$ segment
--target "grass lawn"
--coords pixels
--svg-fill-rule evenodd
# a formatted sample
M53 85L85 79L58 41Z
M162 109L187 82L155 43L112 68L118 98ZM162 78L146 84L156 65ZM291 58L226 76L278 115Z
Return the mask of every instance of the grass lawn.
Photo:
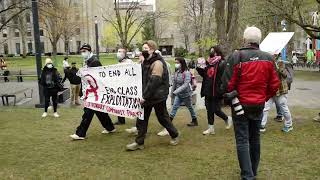
M300 80L311 81L320 81L320 72L316 72L300 71L295 71L294 78L296 78Z
M125 152L125 145L133 141L134 137L125 133L124 129L133 125L135 121L128 121L127 125L118 127L118 133L107 135L100 134L102 129L97 119L94 119L88 132L88 139L81 141L71 141L68 135L74 132L79 123L82 112L80 108L59 109L61 116L58 120L51 117L43 120L39 119L43 110L31 108L5 108L1 107L0 112L0 150L0 179L221 179L239 179L239 168L235 148L234 135L232 130L226 131L221 119L216 119L216 136L204 136L200 133L206 128L205 110L197 111L201 127L189 128L185 125L189 120L189 115L185 109L179 111L174 122L181 133L180 145L173 147L168 145L169 137L157 137L156 133L161 129L154 116L150 119L148 135L145 146L146 150L134 152ZM312 118L320 110L306 109L295 107L291 109L294 117L294 130L288 134L281 133L282 123L275 122L271 119L274 113L270 117L266 133L262 137L262 156L259 171L259 179L318 179L320 172L320 142L319 123L312 122ZM226 112L231 111L226 108Z

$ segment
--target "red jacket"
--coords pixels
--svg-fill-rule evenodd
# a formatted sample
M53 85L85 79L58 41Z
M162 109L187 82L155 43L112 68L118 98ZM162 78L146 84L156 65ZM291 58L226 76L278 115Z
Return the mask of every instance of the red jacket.
M226 68L222 78L223 83L221 88L223 92L230 92L234 90L237 90L239 94L239 100L242 105L263 105L267 100L275 95L279 87L280 83L279 79L276 72L272 56L266 52L260 51L258 47L254 46L249 46L251 47L241 49L235 52L228 57ZM241 72L240 79L238 82L238 72L241 63Z

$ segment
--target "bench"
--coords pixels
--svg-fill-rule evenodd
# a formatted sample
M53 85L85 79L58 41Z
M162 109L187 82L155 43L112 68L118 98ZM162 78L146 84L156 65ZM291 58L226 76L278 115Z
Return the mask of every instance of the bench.
M16 103L16 98L18 94L22 94L23 93L25 98L32 98L33 94L33 89L27 88L25 88L23 89L10 94L0 94L0 98L1 96L3 106L9 106L9 98L14 98L14 101L13 102L15 107ZM30 96L27 95L27 93L30 89Z
M35 74L23 74L21 70L19 71L10 71L10 74L5 76L4 75L4 71L2 71L4 70L0 71L0 79L4 79L5 77L9 78L12 77L17 79L17 82L23 82L23 77L39 77Z

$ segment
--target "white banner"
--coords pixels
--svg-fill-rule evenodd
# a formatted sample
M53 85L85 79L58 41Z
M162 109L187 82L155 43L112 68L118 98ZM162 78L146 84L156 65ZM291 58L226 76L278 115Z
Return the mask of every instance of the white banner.
M265 39L264 39L260 45L260 50L263 51L267 52L273 55L278 54L281 52L281 51L288 43L293 36L294 34L294 32L271 32L273 33L269 33Z
M143 120L144 111L140 104L140 100L142 99L142 78L141 65L139 64L129 63L131 64L118 64L109 66L86 68L81 68L78 73L82 80L82 86L84 106L91 109L112 114L118 116L127 117L133 119L138 117L139 119Z

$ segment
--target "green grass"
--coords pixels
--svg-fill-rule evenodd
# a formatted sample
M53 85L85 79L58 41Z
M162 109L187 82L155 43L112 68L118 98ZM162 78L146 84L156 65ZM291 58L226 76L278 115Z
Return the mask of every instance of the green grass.
M206 128L206 118L204 110L198 111L200 127L192 128L185 127L190 118L186 110L180 110L174 123L181 133L181 140L179 146L173 147L168 145L169 137L157 137L156 133L161 129L154 116L150 119L148 135L146 141L146 150L133 152L125 152L125 145L133 141L134 137L125 133L124 129L133 125L134 121L127 120L128 124L124 126L118 127L118 133L110 135L99 134L102 129L97 119L94 119L88 132L88 139L81 141L71 141L68 135L74 132L79 123L82 112L80 108L59 109L62 118L56 119L49 117L44 120L40 119L42 109L14 108L2 108L0 110L0 163L0 179L239 179L239 170L235 147L233 130L226 131L221 119L216 119L216 136L204 136L200 133ZM262 137L262 155L259 173L259 179L315 179L319 177L320 168L319 143L320 135L319 131L320 123L312 122L311 118L317 114L319 110L292 108L294 119L294 131L284 135L280 130L283 124L269 120L267 131ZM227 108L226 112L231 111Z

